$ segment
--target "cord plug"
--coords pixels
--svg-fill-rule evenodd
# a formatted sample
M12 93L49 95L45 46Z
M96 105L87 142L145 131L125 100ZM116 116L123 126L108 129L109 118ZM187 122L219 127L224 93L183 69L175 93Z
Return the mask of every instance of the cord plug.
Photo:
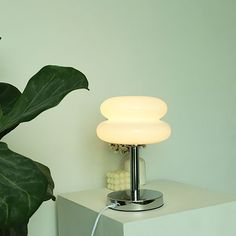
M109 206L108 204L108 207L113 209L117 207L118 206L119 206L121 205L117 202L113 203L112 202Z

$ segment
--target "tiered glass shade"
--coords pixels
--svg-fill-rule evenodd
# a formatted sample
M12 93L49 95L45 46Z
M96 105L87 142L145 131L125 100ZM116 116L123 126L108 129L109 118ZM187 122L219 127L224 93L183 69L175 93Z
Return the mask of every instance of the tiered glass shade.
M146 144L157 143L162 141L166 139L170 136L171 130L169 125L165 122L160 120L167 112L167 106L165 102L160 99L154 97L138 96L124 96L120 97L116 97L110 98L103 102L100 108L103 115L107 120L99 124L97 128L97 133L98 137L104 141L111 143L126 144L133 145Z

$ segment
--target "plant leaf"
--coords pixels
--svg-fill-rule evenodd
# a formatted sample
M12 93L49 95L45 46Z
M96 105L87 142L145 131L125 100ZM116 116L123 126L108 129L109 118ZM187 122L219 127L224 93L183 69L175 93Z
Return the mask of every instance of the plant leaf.
M56 199L54 195L53 196L53 192L54 186L55 188L54 182L51 175L50 170L48 167L42 164L35 161L34 162L39 169L42 173L47 179L48 183L47 190L47 195L45 197L44 201L50 200L51 199L55 201Z
M13 107L15 103L18 99L20 97L21 93L17 88L10 84L1 82L0 85L0 121L2 117L2 116L6 115ZM0 139L6 134L18 126L18 124L8 129L1 133L0 134Z
M28 234L28 226L27 224L23 224L23 225L13 227L5 228L0 228L0 236L27 236Z
M6 83L0 82L0 103L3 116L4 115L6 115L13 107L15 103L18 99L20 97L21 93L17 88L10 84Z
M14 152L9 149L6 143L0 142L0 228L16 227L20 225L27 224L29 219L33 214L39 207L48 195L47 190L49 184L47 179L37 166L32 160Z
M22 94L16 102L13 107L11 111L0 119L0 137L2 133L2 138L7 132L5 131L11 130L20 123L29 121L33 119L42 112L57 105L68 93L74 90L83 88L88 89L88 82L84 74L74 68L49 65L44 67L30 79L25 89Z
M0 120L3 115L3 112L1 107L1 103L0 106Z

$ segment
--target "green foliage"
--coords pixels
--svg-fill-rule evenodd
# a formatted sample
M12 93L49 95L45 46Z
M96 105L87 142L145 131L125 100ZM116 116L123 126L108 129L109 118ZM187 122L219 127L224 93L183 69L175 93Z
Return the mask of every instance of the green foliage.
M49 170L46 166L14 152L9 149L6 143L0 141L0 236L27 236L27 226L29 219L44 201L51 199L55 200L53 193L54 183ZM88 89L88 82L85 76L79 71L74 68L48 65L44 67L30 79L22 94L14 85L4 83L0 83L0 139L17 127L20 123L32 120L42 112L59 104L62 99L70 92L77 89Z

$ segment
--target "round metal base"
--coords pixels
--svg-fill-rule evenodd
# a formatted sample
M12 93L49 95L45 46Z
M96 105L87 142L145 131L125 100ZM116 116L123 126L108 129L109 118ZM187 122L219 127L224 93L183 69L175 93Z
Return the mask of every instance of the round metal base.
M113 203L117 204L118 206L114 208L110 208L112 209L120 211L126 211L130 212L137 211L146 211L158 208L162 206L163 206L163 195L161 192L152 190L142 189L141 189L139 193L139 200L135 201L132 201L130 195L130 190L121 191L113 192L107 195L107 203L109 206L112 202Z

